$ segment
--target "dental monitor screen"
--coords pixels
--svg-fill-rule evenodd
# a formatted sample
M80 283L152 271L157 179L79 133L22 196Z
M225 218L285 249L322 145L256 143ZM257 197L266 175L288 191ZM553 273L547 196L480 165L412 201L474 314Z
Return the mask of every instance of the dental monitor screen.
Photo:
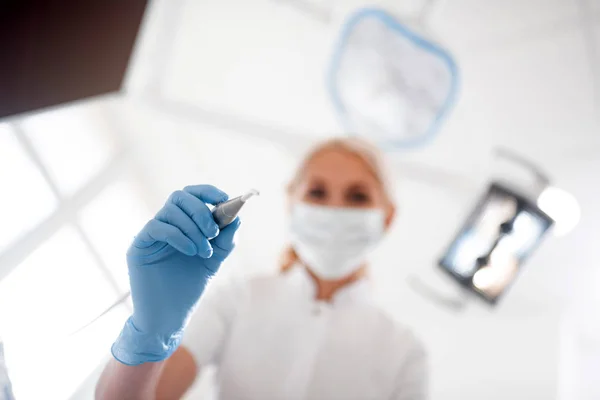
M122 86L139 29L148 1L144 0L86 0L82 1L72 0L53 1L39 0L2 0L0 8L0 118L11 116L105 94L120 91Z
M553 223L552 219L545 214L529 201L508 189L497 184L492 184L440 261L439 265L457 281L490 303L495 304L500 297L516 279L522 264L535 249Z

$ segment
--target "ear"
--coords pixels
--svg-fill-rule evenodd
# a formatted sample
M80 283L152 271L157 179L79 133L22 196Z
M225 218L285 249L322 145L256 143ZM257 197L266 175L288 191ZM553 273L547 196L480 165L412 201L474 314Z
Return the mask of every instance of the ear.
M395 218L396 214L396 207L392 204L390 203L386 209L385 226L386 231L390 228Z

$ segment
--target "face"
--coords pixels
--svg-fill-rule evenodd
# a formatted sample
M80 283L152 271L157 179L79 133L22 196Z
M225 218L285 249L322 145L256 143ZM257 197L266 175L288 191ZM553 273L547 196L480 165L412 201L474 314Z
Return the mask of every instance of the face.
M391 224L394 214L394 207L390 204L380 183L361 159L355 155L341 150L327 150L318 154L308 163L299 182L293 187L290 194L293 201L302 201L308 203L325 206L359 208L383 208L386 213L386 228Z

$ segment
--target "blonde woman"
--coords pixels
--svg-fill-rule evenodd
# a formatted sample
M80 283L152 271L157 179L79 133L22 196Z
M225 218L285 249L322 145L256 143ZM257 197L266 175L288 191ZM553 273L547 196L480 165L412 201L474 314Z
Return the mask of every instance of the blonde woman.
M427 370L423 348L414 335L391 319L369 299L366 256L380 241L396 216L393 196L381 155L375 147L356 139L334 139L321 144L308 154L288 187L290 244L278 274L253 278L241 283L211 288L191 315L207 281L233 248L233 234L239 225L238 221L218 232L204 203L216 203L225 196L210 186L193 186L173 195L167 204L136 238L128 254L134 313L113 346L114 359L107 367L97 387L97 396L101 399L141 398L179 399L186 393L203 367L216 365L219 397L223 399L368 399L421 400L427 397Z

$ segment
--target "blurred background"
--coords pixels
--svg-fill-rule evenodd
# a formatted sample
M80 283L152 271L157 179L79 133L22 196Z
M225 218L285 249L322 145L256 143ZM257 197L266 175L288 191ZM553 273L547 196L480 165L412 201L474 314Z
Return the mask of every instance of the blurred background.
M107 0L95 9L66 2L43 13L19 14L17 2L4 2L0 57L0 330L17 399L89 399L112 343L132 309L125 302L85 329L72 334L128 292L128 282L124 254L132 238L172 191L189 184L211 183L234 195L256 186L262 197L245 210L237 248L216 279L273 272L285 242L285 184L306 147L324 138L346 133L331 102L325 76L342 26L349 14L366 4L353 0L155 0L121 3ZM374 257L372 277L381 304L399 320L413 327L424 340L431 357L433 399L600 399L600 291L600 229L600 123L600 0L450 0L443 2L407 0L373 2L399 18L418 22L451 53L460 70L460 88L455 105L433 140L417 148L386 147L393 164L400 213L391 233ZM541 167L556 185L577 198L582 218L566 236L547 236L524 266L516 281L496 307L471 297L457 310L427 296L421 285L452 299L463 295L457 283L439 273L437 263L485 189L496 168L494 149L500 147L520 153ZM35 55L57 63L34 64Z

